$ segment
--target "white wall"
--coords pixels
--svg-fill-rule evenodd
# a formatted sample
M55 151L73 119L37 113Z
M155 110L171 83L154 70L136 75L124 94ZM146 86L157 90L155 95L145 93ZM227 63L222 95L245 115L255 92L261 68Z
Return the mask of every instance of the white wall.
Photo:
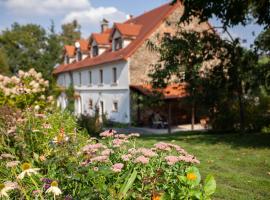
M100 105L100 101L104 101L104 110L107 115L107 118L114 121L125 123L130 123L130 101L129 80L128 61L120 61L107 64L91 67L76 71L72 72L73 78L73 83L76 93L80 95L80 101L79 99L75 101L75 114L86 113L93 114L94 110L89 110L89 99L93 99L93 105ZM63 86L68 87L71 82L69 73L65 73L58 75L57 82L58 84ZM115 85L113 82L113 68L117 68L117 82ZM117 100L118 106L118 112L113 112L113 102ZM103 84L100 84L100 69L104 70L103 71ZM89 70L92 74L92 85L89 85ZM79 85L79 71L81 74L82 85ZM58 101L63 103L62 98ZM60 106L63 107L63 105Z

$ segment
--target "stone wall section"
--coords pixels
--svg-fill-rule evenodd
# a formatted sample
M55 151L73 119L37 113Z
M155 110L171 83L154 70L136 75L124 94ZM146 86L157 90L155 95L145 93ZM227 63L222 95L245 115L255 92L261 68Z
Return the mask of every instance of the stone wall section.
M183 7L179 6L173 11L149 37L136 51L129 59L130 85L137 85L149 83L151 80L148 75L153 67L152 66L157 63L159 59L159 55L155 52L151 51L147 45L149 40L154 43L158 43L164 35L164 33L169 33L173 35L177 29L177 24L179 20L183 13ZM209 24L205 23L198 24L198 20L194 19L193 22L188 25L184 26L187 29L191 29L199 31L203 29L209 29Z

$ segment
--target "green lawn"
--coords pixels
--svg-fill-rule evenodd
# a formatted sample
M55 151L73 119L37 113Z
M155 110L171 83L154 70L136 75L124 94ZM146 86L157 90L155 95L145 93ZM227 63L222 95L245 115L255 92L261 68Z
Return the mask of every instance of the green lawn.
M140 140L146 147L160 141L164 141L176 143L186 149L190 153L196 155L201 162L198 166L204 178L209 173L214 175L217 182L217 190L213 199L228 199L242 200L265 199L270 199L270 134L224 134L190 133L179 133L168 136L166 135L143 136Z

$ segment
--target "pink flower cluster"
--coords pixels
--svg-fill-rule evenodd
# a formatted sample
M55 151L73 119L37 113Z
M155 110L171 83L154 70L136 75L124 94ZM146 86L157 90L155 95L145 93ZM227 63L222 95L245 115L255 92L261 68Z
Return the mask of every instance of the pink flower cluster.
M144 156L141 156L137 157L134 161L135 163L148 164L149 162L149 158L148 158Z
M111 130L107 130L101 133L100 134L101 137L113 137L116 132L115 130L109 129Z
M88 153L94 153L100 150L100 149L104 149L108 148L104 145L100 143L95 143L97 144L93 144L85 145L87 146L83 147L83 150L82 148L83 152Z
M113 143L113 147L120 147L123 143L127 143L129 141L125 139L115 139L111 142Z
M94 157L90 159L90 163L96 162L105 163L109 161L109 157L107 156L97 156L95 157Z
M111 149L106 149L102 151L101 154L101 155L105 156L109 156L113 153L115 152Z
M124 164L122 163L117 163L115 164L111 167L112 171L117 172L121 172L123 167L124 167Z
M130 154L123 154L121 157L122 160L125 161L129 161L132 157L132 155Z

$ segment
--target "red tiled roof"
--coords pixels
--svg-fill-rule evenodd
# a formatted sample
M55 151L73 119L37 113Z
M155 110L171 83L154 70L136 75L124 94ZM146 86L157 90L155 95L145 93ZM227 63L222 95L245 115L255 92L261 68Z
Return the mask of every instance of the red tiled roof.
M81 40L76 41L80 43L80 49L83 53L84 52L88 53L89 49L89 45L88 41L84 39L79 39Z
M142 25L138 25L133 23L127 23L123 24L119 23L115 23L114 26L115 30L118 30L122 36L137 36L139 34L142 27Z
M71 57L75 56L75 47L70 45L65 45L64 48L64 52L70 57Z
M77 62L73 64L66 65L62 65L56 68L53 73L56 74L68 71L70 71L101 64L112 62L129 58L137 49L153 32L166 18L169 15L178 7L180 3L175 3L177 4L172 5L168 3L143 14L137 17L129 19L128 21L124 22L124 24L133 24L140 25L141 28L136 38L126 47L117 51L107 51L100 55L96 57L91 58L89 57L81 61Z
M186 97L188 96L187 88L187 84L185 83L181 83L183 84L172 84L163 89L154 89L150 84L136 85L131 85L130 88L139 92L144 95L148 96L157 95L162 95L160 96L164 99L176 99Z
M93 33L90 38L90 41L94 40L98 43L96 44L102 45L106 45L110 44L110 34L109 32L106 32L102 33Z

